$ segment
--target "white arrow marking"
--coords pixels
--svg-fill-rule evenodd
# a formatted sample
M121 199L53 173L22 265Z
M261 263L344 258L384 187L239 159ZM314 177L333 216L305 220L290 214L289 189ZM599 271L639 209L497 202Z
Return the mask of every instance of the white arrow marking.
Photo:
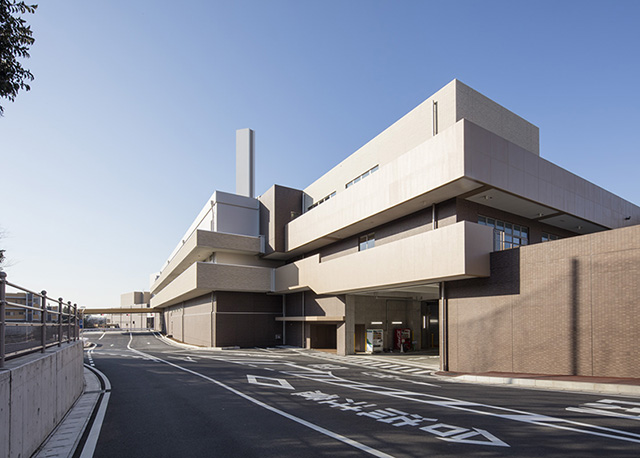
M472 431L460 434L453 437L439 437L439 439L451 442L471 444L482 445L486 445L506 447L510 447L510 446L490 433L488 431L476 428L472 428L476 431ZM474 437L479 435L484 437L489 440L471 440L468 438Z
M252 384L261 385L272 387L282 388L287 389L294 390L294 389L287 380L283 379L265 377L261 376L247 375L248 382Z

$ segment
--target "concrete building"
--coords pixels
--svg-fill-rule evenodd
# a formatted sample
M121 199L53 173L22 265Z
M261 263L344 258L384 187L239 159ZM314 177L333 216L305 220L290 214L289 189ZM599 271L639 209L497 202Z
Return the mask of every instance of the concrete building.
M254 134L248 128L237 133L237 194L215 191L153 281L151 306L162 313L162 328L180 341L207 346L259 346L284 344L310 348L333 348L343 355L365 350L367 330L381 329L385 350L439 348L444 369L456 371L504 371L639 376L636 332L627 332L640 324L637 301L640 294L637 278L640 252L640 211L638 207L540 157L538 128L455 79L302 191L277 185L254 198ZM612 352L618 352L614 362L602 362Z

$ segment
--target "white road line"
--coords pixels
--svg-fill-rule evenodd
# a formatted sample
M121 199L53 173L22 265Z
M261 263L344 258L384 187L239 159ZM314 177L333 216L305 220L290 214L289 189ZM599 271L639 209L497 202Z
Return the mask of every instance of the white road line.
M219 386L257 405L284 417L313 430L377 457L386 458L393 458L393 456L385 453L344 436L314 424L276 408L241 392L221 382L197 372L162 359L153 357L130 347L132 337L130 332L130 340L127 348L146 357L153 358L157 361L161 362L183 371L202 378ZM82 455L81 458L86 458Z
M103 332L101 336L100 336L98 340L101 340L106 334L106 332Z
M104 392L95 418L93 422L88 436L81 453L80 458L92 458L97 444L110 396L111 385L109 379L100 371L94 368L92 370L101 378L104 384Z
M289 372L281 371L282 373L332 385L343 387L385 396L458 410L546 427L630 442L640 443L640 434L595 425L561 418L535 414L525 411L461 400L423 393L406 391L359 382L337 377L330 373L326 373L318 375L301 372Z

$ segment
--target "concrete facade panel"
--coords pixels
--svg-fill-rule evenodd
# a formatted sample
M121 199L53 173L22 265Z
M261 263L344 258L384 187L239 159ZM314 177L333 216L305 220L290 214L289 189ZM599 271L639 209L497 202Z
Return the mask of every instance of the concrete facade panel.
M338 230L355 224L360 221L396 207L400 204L434 190L463 176L464 160L462 153L462 125L459 123L383 166L375 173L363 180L313 209L305 213L288 224L286 249L290 251L327 236ZM427 201L428 205L435 202Z
M371 249L323 262L317 255L282 267L276 270L276 292L282 292L308 288L319 294L338 294L344 292L419 282L434 281L445 278L488 275L488 263L493 244L493 233L489 228L472 223L462 222L378 246ZM415 256L415 252L422 252L423 256ZM467 249L470 256L467 260Z

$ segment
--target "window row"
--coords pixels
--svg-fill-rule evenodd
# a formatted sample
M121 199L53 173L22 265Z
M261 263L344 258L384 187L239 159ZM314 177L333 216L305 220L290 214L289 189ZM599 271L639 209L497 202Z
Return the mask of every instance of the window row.
M482 216L478 216L478 224L489 226L494 229L494 250L498 251L527 245L529 240L529 230L527 227L507 222L501 221L493 218Z
M336 193L335 191L330 194L326 196L320 200L314 203L306 209L309 210L310 210L323 203L336 195Z
M379 168L378 164L361 175L352 180L345 185L345 188L348 188L358 182L379 170Z
M556 235L544 232L542 234L542 242L544 242L553 240L557 240L560 238Z

